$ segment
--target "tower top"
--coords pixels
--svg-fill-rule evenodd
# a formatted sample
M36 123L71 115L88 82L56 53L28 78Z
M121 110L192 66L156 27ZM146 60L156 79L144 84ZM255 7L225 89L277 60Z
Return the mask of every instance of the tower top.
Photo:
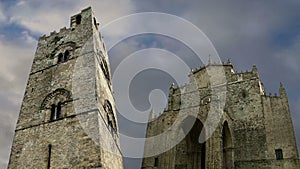
M76 30L85 31L85 32L91 30L89 29L93 27L93 24L97 31L100 23L97 23L94 13L91 7L88 7L82 10L81 11L81 12L74 15L70 17L70 27L68 28L64 27L59 30L58 32L54 31L50 33L50 36L42 35L44 36L40 37L40 40L45 40L51 37L56 36L62 36L71 32L72 31Z
M70 27L75 27L76 25L80 25L83 20L83 17L85 17L88 15L86 14L93 15L93 12L91 7L88 7L82 10L81 11L81 12L72 16L71 17L70 23Z
M122 155L120 147L116 111L111 82L108 55L94 15L90 6L77 14L71 17L70 28L63 27L59 32L52 32L49 37L44 36L39 39L22 104L20 111L15 133L15 137L12 149L8 168L10 169L27 167L25 168L106 168L123 169ZM63 161L56 154L66 157Z

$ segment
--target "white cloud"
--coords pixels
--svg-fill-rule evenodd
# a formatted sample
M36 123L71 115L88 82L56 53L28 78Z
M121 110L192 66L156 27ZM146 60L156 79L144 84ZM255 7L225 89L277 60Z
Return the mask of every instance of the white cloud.
M62 27L66 25L68 25L68 20L65 20L65 16L69 16L70 12L71 12L69 8L62 10L60 8L56 8L53 3L53 2L48 1L44 3L42 3L31 1L23 1L17 5L13 6L9 9L7 13L9 14L10 20L9 18L10 23L15 23L20 25L23 26L31 31L41 33L48 33L54 30L59 30L61 26ZM41 4L41 5L37 7L36 4Z
M101 24L107 23L113 19L120 17L132 11L132 7L130 1L128 0L121 1L117 0L119 3L115 1L68 1L70 0L60 1L56 0L52 1L46 1L42 3L36 0L30 1L21 1L16 5L11 7L7 13L9 14L11 23L16 23L21 25L25 27L31 31L46 34L55 30L58 31L62 27L69 25L69 16L77 13L85 7L92 6L94 11L98 11L96 13L97 17Z
M10 152L11 145L16 122L22 98L25 88L27 78L29 74L30 66L33 58L34 52L34 45L35 41L25 32L23 32L23 36L19 38L24 41L24 46L17 45L5 42L6 41L0 38L0 49L1 53L0 58L1 59L0 66L0 77L1 81L0 88L0 108L1 106L0 115L0 143L1 141L0 150L0 168L5 168L7 164Z

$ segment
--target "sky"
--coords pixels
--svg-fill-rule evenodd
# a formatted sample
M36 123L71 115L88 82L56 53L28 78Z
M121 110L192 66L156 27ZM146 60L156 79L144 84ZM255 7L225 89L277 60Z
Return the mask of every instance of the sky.
M88 6L92 6L99 23L100 27L126 15L144 12L156 12L170 14L183 18L198 27L211 41L218 53L220 58L225 61L230 58L237 72L251 70L253 63L257 66L261 79L264 84L267 93L278 93L280 81L284 84L287 92L298 145L300 148L300 89L299 85L300 79L300 69L298 65L300 61L300 1L296 0L254 0L250 1L242 0L191 0L187 1L179 0L106 0L91 1L63 0L42 1L34 0L0 0L0 7L0 91L0 169L6 168L10 152L16 122L30 69L37 43L38 38L43 35L69 25L69 17L79 12ZM190 68L197 68L202 64L195 64L195 57L193 52L182 43L169 37L147 34L142 36L133 36L116 45L109 53L112 72L114 72L125 56L142 49L155 48L167 50L180 56ZM148 110L152 104L148 97L150 91L158 88L167 93L169 85L174 81L174 77L165 72L156 70L149 70L135 76L128 92L133 105L140 110ZM104 41L110 41L115 36L127 31L134 31L140 28L145 30L146 24L136 23L122 28L118 27L103 33ZM142 135L145 125L134 123L129 123L124 117L120 116L120 131L132 135ZM126 158L124 162L127 169L139 168L140 160ZM151 21L149 26L157 26L158 23ZM156 63L165 62L156 57ZM146 60L151 60L150 55ZM181 28L184 34L185 28Z

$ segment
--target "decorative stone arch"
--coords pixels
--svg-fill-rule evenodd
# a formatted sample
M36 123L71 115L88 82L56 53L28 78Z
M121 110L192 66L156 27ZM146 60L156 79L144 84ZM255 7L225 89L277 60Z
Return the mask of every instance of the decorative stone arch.
M100 65L105 77L109 82L110 80L110 76L108 66L104 58L102 58L101 61Z
M54 91L46 96L42 102L41 107L40 105L41 113L42 111L45 115L45 121L52 121L63 118L65 115L66 117L66 110L64 113L63 108L64 110L63 105L67 102L68 102L72 100L71 92L65 89L61 88L59 88Z
M202 143L199 142L200 133L201 133L203 129L204 133L205 133L204 123L198 118L191 116L187 116L182 122L181 127L186 136L176 147L176 153L175 157L176 161L175 168L196 169L205 169L206 167L206 142ZM182 161L179 164L178 161ZM190 125L193 124L193 126Z
M222 126L222 146L223 154L222 158L223 164L222 168L227 169L233 169L234 167L234 163L233 156L234 158L233 143L233 139L231 130L229 126L229 124L227 120L225 120Z
M208 95L202 97L201 100L200 105L205 106L205 105L216 104L214 105L218 104L219 105L220 103L219 96L217 95L208 94Z
M106 113L107 122L108 126L112 128L113 130L117 131L117 125L113 110L113 108L110 102L108 101L110 100L105 100L103 106L104 109Z
M40 107L41 110L50 109L52 104L58 104L59 102L64 103L64 102L72 100L72 96L71 92L67 90L62 88L59 88L57 89L51 93L46 96L42 102L41 106Z
M52 50L53 51L49 54L51 59L54 59L54 62L59 63L67 60L72 56L73 56L75 51L77 47L75 42L71 41L68 42L59 44L58 45L58 46Z

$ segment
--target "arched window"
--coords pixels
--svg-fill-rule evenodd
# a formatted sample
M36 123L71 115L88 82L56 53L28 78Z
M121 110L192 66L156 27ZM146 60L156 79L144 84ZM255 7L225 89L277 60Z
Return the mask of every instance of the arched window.
M62 118L62 104L60 101L57 105L57 106L54 104L51 105L51 110L50 121L52 121Z
M63 60L63 54L61 52L58 56L58 59L57 63L61 63Z
M69 58L70 54L69 50L66 50L64 54L64 61L67 61Z
M77 25L81 24L82 16L81 15L77 15L76 18L76 23Z
M231 133L229 129L228 123L226 121L223 126L222 136L223 148L223 168L226 169L231 169L233 166L233 162L232 139Z
M61 113L62 115L61 108L61 102L59 102L57 106L56 117L57 119L61 118Z
M63 117L67 113L63 113L63 106L69 102L72 101L72 96L71 92L67 90L62 88L59 88L54 91L50 93L46 96L42 102L40 109L40 110L45 111L45 112L47 115L47 119L51 121L53 121Z
M199 119L194 117L195 116L189 116L184 119L180 125L185 135L185 138L176 146L175 161L182 161L179 163L175 164L175 168L196 169L205 169L207 161L206 160L206 144L205 140L206 134L205 128L203 124Z
M53 103L51 106L51 112L50 119L51 121L56 119L55 105Z
M100 65L106 79L109 80L110 80L110 75L108 70L108 66L105 60L103 58L102 61Z
M106 111L107 121L108 126L111 133L112 131L112 134L115 129L116 131L116 123L112 107L111 103L107 100L105 101L103 106L105 111Z

